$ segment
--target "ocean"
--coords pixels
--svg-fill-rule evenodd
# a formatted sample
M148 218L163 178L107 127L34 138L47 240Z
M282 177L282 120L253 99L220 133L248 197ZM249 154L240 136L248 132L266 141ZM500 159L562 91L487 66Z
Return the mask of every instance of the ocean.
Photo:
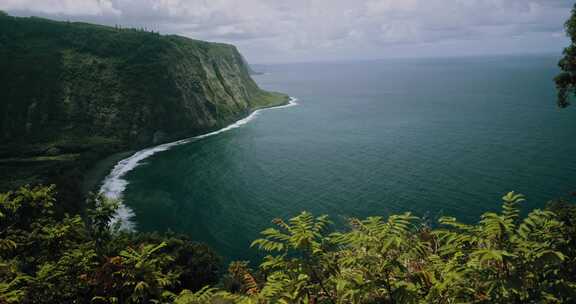
M296 98L291 106L261 111L221 132L143 151L120 164L105 182L105 192L122 197L125 205L120 216L129 219L126 227L143 231L171 231L188 234L195 240L207 243L227 260L257 260L264 255L249 245L276 217L289 218L305 210L317 215L328 214L337 227L343 227L349 217L383 216L409 211L433 223L439 216L454 216L465 222L475 222L483 212L499 210L502 196L512 190L527 195L524 210L543 207L548 200L568 195L576 190L576 113L574 107L562 110L556 107L553 78L558 71L558 55L424 59L402 59L356 62L284 64L257 66L265 74L253 76L262 88L283 92Z

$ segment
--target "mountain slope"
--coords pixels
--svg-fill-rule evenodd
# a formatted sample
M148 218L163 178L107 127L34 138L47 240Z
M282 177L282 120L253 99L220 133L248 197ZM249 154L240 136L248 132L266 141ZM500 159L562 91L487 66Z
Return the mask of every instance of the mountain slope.
M262 91L249 75L249 69L237 49L231 45L205 42L172 35L166 36L142 30L116 28L83 23L58 22L35 17L23 18L0 15L0 168L4 172L0 188L7 188L27 182L48 182L83 178L83 174L94 162L115 152L129 150L191 136L219 128L247 115L256 108L278 105L287 102L287 95Z

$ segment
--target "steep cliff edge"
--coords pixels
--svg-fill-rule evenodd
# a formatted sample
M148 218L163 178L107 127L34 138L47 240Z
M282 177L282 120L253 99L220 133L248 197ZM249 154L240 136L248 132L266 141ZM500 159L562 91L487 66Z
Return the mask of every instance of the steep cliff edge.
M24 183L53 182L69 185L71 180L81 180L86 169L96 161L116 152L129 150L195 135L219 128L247 115L256 108L278 105L287 102L287 96L261 90L249 75L249 68L236 48L231 45L205 42L172 35L164 36L143 30L125 29L82 23L59 22L34 17L23 18L0 15L0 168L2 172L0 188L7 188Z

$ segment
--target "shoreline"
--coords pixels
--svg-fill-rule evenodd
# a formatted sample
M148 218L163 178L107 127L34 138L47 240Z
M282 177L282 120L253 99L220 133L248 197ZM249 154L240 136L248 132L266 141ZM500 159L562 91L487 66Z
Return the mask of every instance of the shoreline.
M166 142L156 145L144 147L138 150L126 150L117 152L97 161L94 166L91 167L84 176L81 186L82 195L86 195L90 192L98 192L100 189L104 180L111 172L118 163L124 159L128 158L135 154L136 152L162 145L189 139L193 139L195 137L200 136L223 129L225 127L211 131L204 134ZM245 116L231 123L233 124L252 115L255 111L273 108L278 108L291 105L289 104L293 98L287 95L288 98L279 103L265 106L259 106L255 107Z
M107 157L96 162L95 165L90 168L84 176L84 179L81 185L81 190L84 195L99 190L101 184L103 180L107 177L110 172L118 162L134 154L137 150L129 150L115 153Z
M256 118L262 110L280 109L298 105L297 98L288 96L283 102L264 106L259 106L252 108L249 114L224 127L211 132L158 145L149 147L136 151L127 151L117 153L101 161L94 168L101 171L88 172L87 177L90 176L93 180L99 177L98 172L108 172L108 174L98 179L96 184L91 188L108 198L120 200L120 206L116 214L111 221L111 225L119 225L120 229L130 231L135 229L135 224L130 219L135 215L131 209L121 202L122 197L128 183L123 177L128 173L140 165L142 161L157 153L168 150L172 147L188 143L225 132L242 126Z

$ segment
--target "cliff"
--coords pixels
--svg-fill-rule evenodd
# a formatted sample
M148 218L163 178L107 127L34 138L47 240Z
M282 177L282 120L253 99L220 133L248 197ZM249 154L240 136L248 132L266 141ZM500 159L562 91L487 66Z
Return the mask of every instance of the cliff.
M261 90L249 75L249 68L236 48L231 45L205 42L172 35L165 36L143 30L118 28L82 23L58 22L35 17L23 18L0 15L0 169L2 173L0 188L11 188L22 183L57 182L82 179L85 171L96 161L119 151L125 151L196 135L219 128L247 115L256 108L282 104L288 100L285 95Z

